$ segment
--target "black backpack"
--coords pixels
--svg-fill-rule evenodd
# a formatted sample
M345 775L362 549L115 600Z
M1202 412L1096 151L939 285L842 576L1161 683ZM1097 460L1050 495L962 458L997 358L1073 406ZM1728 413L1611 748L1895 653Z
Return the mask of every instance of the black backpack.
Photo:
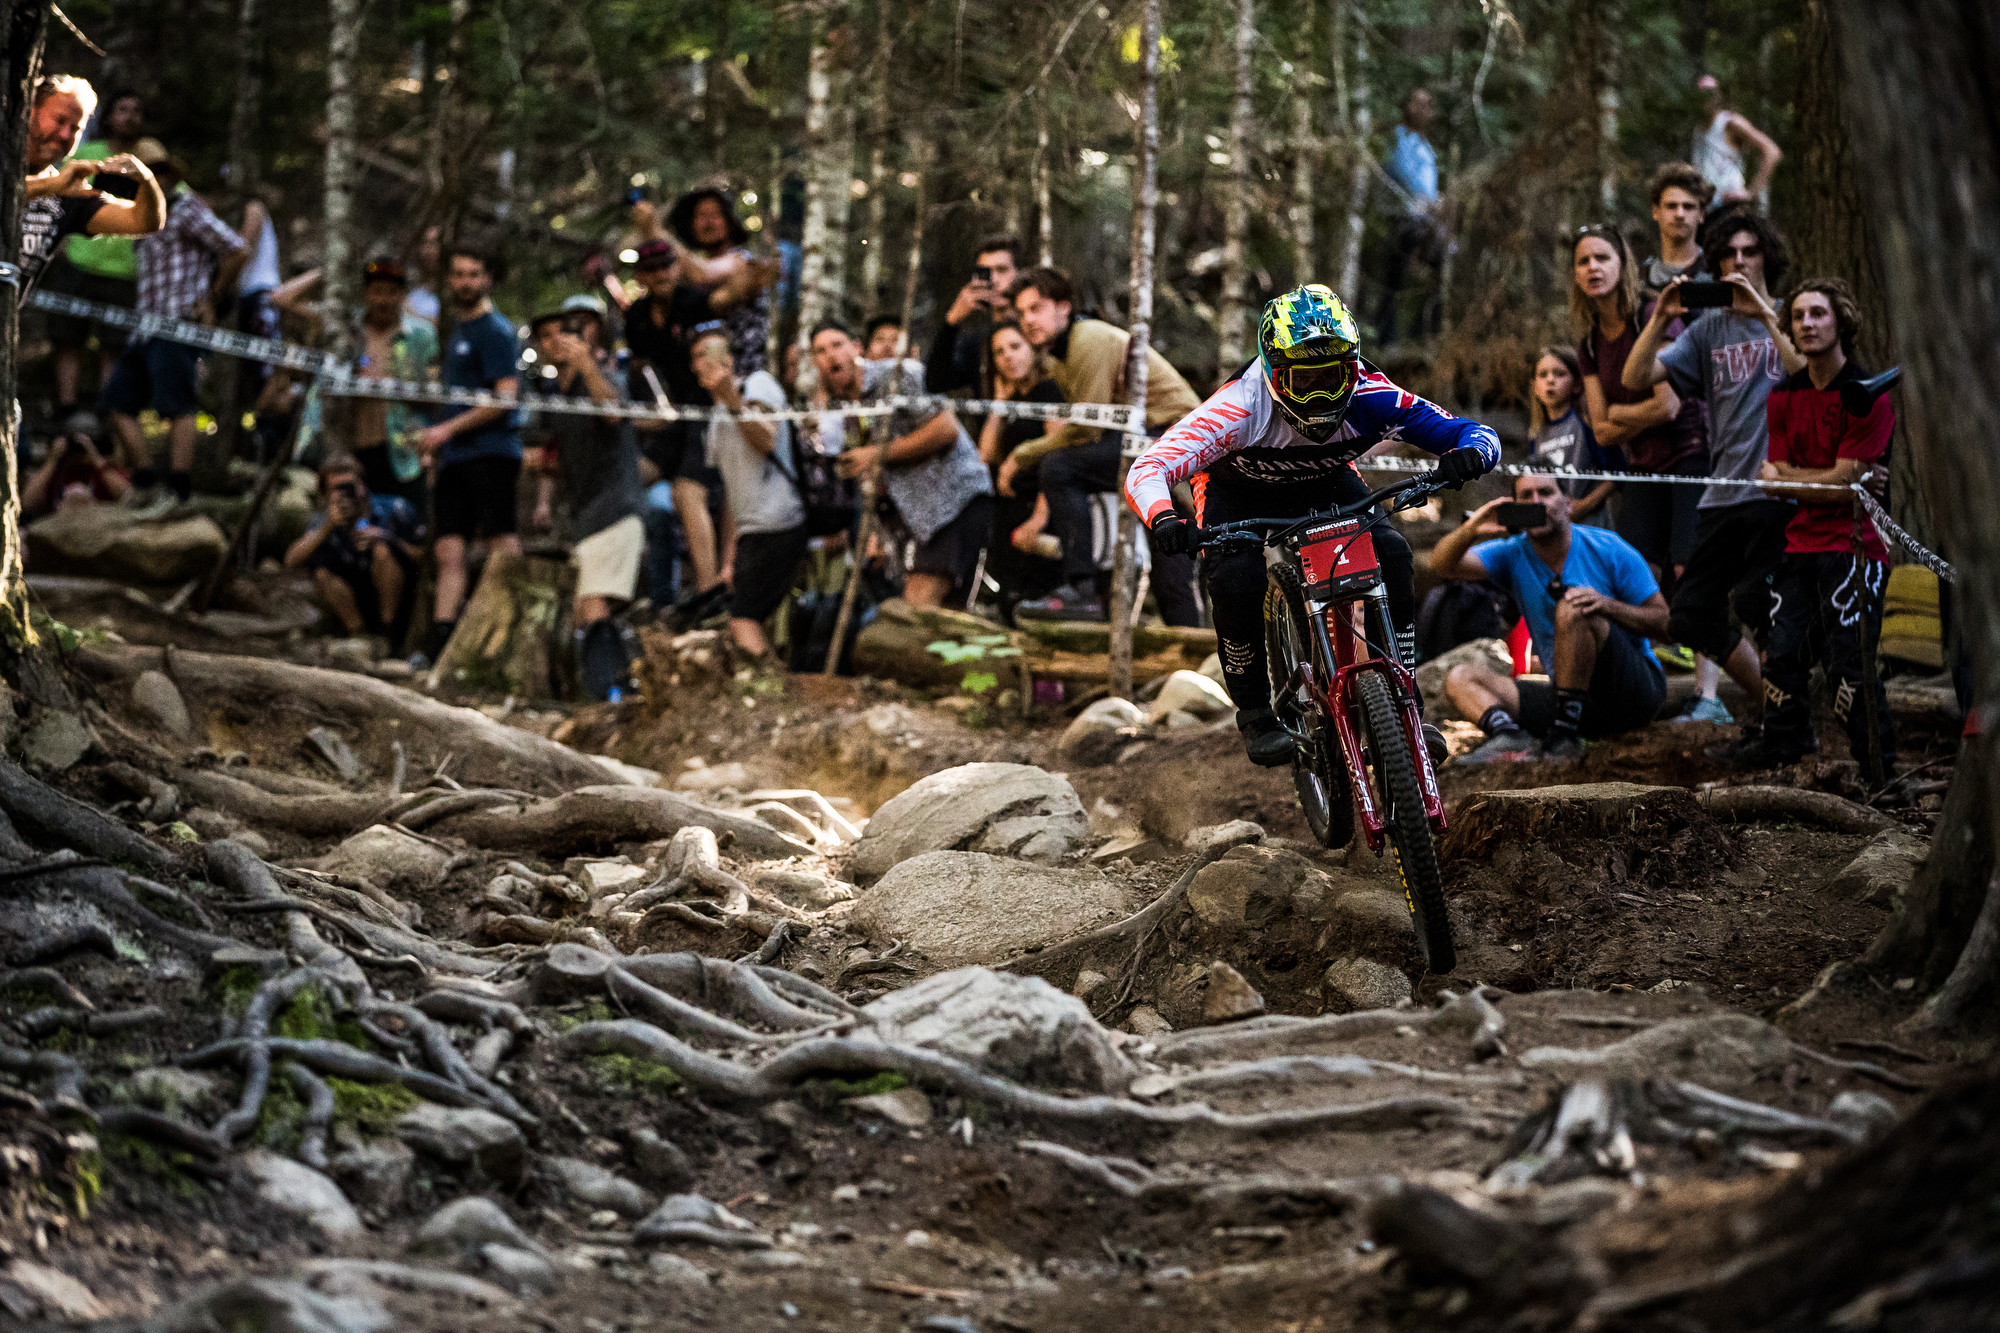
M839 476L836 467L837 458L805 446L800 429L791 432L795 470L786 468L774 451L771 462L795 485L805 512L805 527L809 536L817 537L847 530L853 522L859 506L859 491L857 481Z
M1505 638L1517 618L1509 599L1489 582L1451 580L1434 587L1425 597L1416 619L1416 644L1418 663L1429 661L1464 643L1480 639Z

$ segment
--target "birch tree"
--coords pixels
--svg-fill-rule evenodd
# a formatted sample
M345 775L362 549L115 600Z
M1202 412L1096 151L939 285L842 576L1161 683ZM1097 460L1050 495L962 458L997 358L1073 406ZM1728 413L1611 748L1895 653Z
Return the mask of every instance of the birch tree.
M802 269L798 342L809 343L811 328L821 320L840 316L844 294L847 222L851 206L852 118L838 99L849 35L845 26L825 27L823 18L815 16L808 72L806 211L802 240Z
M1125 436L1120 469L1110 626L1112 694L1122 698L1132 697L1132 629L1138 519L1128 504L1122 502L1125 476L1145 441L1143 418L1147 399L1156 238L1158 142L1158 81L1161 28L1160 0L1144 0L1141 28L1141 76L1138 157L1134 174L1129 303L1130 329L1125 368L1126 401L1139 410L1138 430Z
M261 21L258 0L241 0L237 14L235 90L228 140L229 184L238 195L246 197L256 187L259 169L253 143L261 98Z
M1050 136L1048 120L1048 91L1046 85L1034 93L1037 142L1032 174L1037 216L1037 247L1039 264L1050 267L1054 264L1050 148Z
M890 62L892 47L890 20L890 0L877 0L877 27L871 74L870 137L867 212L861 276L866 306L871 317L883 309L883 249L885 237Z
M358 301L357 267L353 257L353 176L356 130L356 65L365 0L329 0L328 88L326 108L328 139L325 157L324 204L325 254L325 324L330 340L329 350L343 359L352 353L350 313Z
M1289 217L1298 282L1309 281L1314 267L1314 179L1320 147L1313 130L1312 103L1318 82L1312 67L1313 41L1313 19L1318 4L1309 2L1299 10L1294 57L1291 72L1293 103L1293 154L1292 197Z
M1226 188L1225 231L1221 272L1222 288L1218 305L1219 369L1227 375L1245 359L1247 331L1247 244L1250 204L1249 138L1252 128L1256 26L1255 0L1238 0L1235 36L1235 84L1228 133L1229 168Z
M1340 95L1350 173L1348 204L1342 238L1339 293L1351 307L1359 305L1360 262L1370 171L1368 140L1373 125L1369 102L1369 76L1366 22L1354 22L1353 80L1346 80L1340 29L1345 26L1349 5L1359 0L1336 0L1336 29L1334 44L1337 85L1351 83L1351 112L1347 95ZM1365 17L1357 8L1354 17L1359 20Z

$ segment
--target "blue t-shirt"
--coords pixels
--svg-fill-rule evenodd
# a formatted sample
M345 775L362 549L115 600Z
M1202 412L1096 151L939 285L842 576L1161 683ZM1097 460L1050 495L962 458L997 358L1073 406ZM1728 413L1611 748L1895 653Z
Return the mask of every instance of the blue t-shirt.
M444 349L442 377L446 387L491 391L500 380L517 376L517 342L513 324L496 310L477 318L457 323L452 329L448 346ZM522 458L519 413L514 411L478 430L457 435L441 449L441 467L486 457ZM439 403L432 414L433 423L443 422L466 411L463 407Z
M1570 547L1559 575L1565 586L1586 587L1627 605L1640 606L1660 590L1641 554L1614 531L1573 524ZM1545 667L1553 665L1554 601L1547 591L1553 572L1533 548L1526 533L1478 544L1469 553L1486 568L1490 580L1513 597L1529 626L1534 647Z
M1385 166L1386 173L1412 197L1406 203L1406 210L1413 216L1423 211L1422 206L1435 203L1438 198L1438 181L1435 149L1424 136L1407 126L1399 123L1393 128L1391 148Z

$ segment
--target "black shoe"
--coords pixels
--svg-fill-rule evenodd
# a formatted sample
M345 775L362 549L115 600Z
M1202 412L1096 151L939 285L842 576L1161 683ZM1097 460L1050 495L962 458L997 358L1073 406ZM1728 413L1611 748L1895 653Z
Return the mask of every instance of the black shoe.
M1245 741L1247 754L1253 764L1266 767L1281 767L1291 764L1295 755L1295 740L1279 723L1270 707L1243 710L1236 719Z
M1421 724L1421 733L1434 771L1448 762L1450 754L1447 742L1438 728L1428 722Z
M1713 744L1704 751L1709 757L1739 768L1752 769L1774 769L1798 762L1808 751L1804 746L1775 744L1762 729L1748 730L1735 741Z
M1585 754L1586 746L1579 736L1573 733L1553 734L1544 744L1541 757L1545 760L1563 762L1579 760Z
M1064 621L1105 622L1108 617L1103 602L1094 589L1080 589L1073 585L1066 584L1044 597L1020 602L1013 613L1019 618Z
M726 585L718 583L707 589L686 594L665 613L664 620L669 632L678 634L695 628L717 615L727 610L730 593Z

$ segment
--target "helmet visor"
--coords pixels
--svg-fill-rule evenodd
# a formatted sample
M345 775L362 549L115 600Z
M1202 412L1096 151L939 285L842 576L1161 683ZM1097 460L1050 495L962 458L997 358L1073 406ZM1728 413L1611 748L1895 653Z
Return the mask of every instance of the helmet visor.
M1302 406L1319 405L1330 408L1345 402L1352 392L1358 380L1358 361L1352 358L1343 358L1311 365L1285 365L1273 369L1272 379L1279 393L1291 402Z

